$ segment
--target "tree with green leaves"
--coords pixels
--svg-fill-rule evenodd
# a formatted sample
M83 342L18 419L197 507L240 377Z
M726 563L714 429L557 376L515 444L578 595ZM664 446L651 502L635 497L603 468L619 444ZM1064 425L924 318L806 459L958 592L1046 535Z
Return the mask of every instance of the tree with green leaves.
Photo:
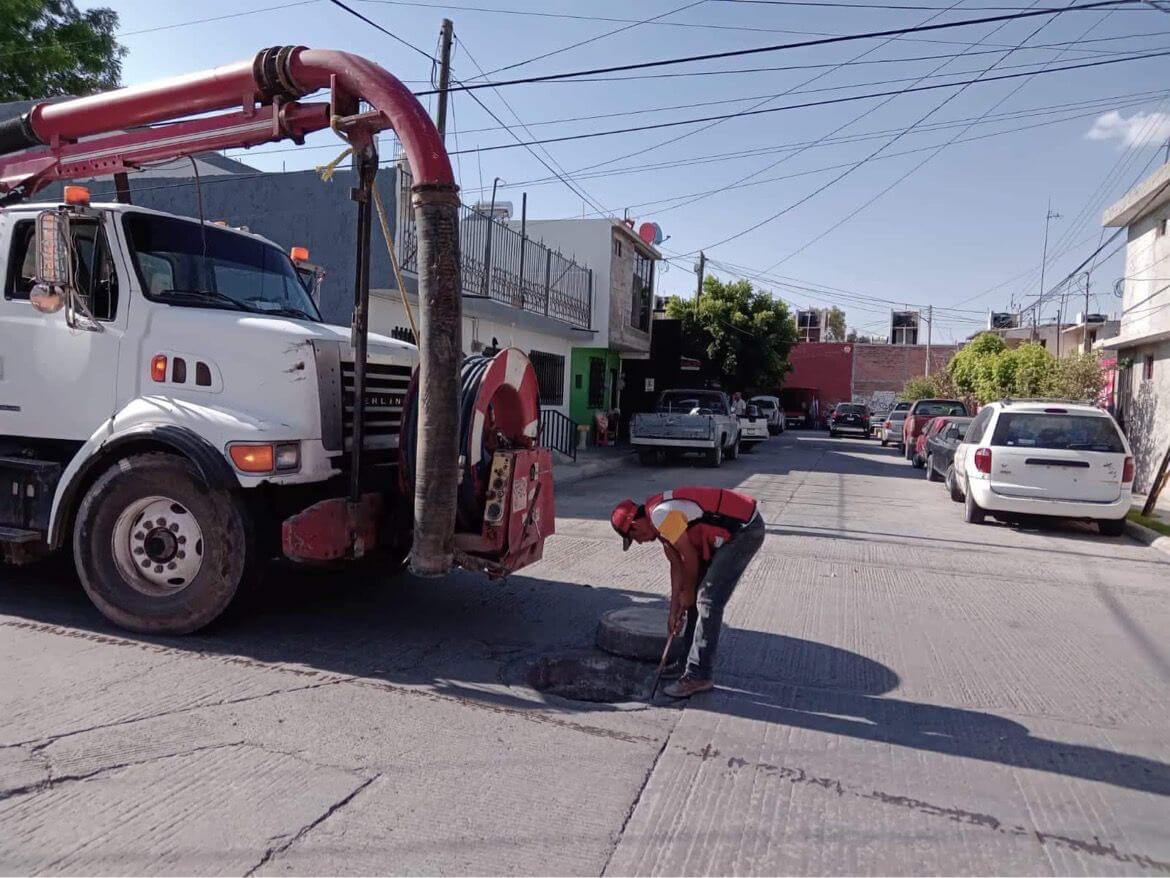
M788 369L788 354L796 340L795 323L785 304L766 292L757 290L746 280L724 282L710 275L705 278L702 297L698 300L673 297L667 303L667 315L682 322L683 354L708 361L718 371L722 385L729 390L740 390L746 393L775 391Z
M78 9L72 0L0 0L0 102L72 95L80 96L120 86L122 59L127 51L117 42L116 33L119 19L116 12L108 8Z
M832 341L839 342L847 340L846 323L846 316L844 311L838 307L834 306L826 311L826 341Z
M942 371L929 376L921 376L910 379L905 385L899 396L899 400L913 400L933 398L954 398L959 395L948 372Z
M997 334L987 332L979 335L955 354L948 365L948 373L956 392L984 403L1003 398L1053 397L1081 401L1095 401L1105 383L1105 374L1098 354L1078 354L1059 360L1041 344L1029 342L1010 349Z

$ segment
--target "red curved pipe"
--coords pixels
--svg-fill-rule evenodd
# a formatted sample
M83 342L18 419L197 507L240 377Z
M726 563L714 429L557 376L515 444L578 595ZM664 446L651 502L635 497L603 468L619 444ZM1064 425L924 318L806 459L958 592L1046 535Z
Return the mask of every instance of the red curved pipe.
M253 61L243 61L203 71L62 102L36 105L29 114L30 125L40 140L48 145L54 137L67 140L160 122L261 101L263 95L256 80ZM289 56L288 69L295 82L305 94L332 87L334 76L337 84L348 93L364 100L385 116L385 127L393 128L402 144L417 184L454 184L454 173L436 128L418 99L392 74L370 60L346 52L297 48Z
M398 137L408 158L416 184L454 184L455 180L450 161L438 131L423 106L404 84L379 65L363 57L340 51L297 49L290 59L290 71L297 84L308 91L330 87L331 76L336 76L339 84L352 94L365 100L374 108L381 111Z

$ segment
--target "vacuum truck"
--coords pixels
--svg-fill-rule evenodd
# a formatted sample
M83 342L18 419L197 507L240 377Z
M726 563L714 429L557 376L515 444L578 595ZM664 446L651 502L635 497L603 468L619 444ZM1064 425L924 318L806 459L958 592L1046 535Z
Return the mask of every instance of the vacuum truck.
M219 617L251 575L275 556L302 563L338 564L373 555L392 573L406 565L419 576L441 576L460 566L498 578L538 559L555 523L550 452L539 446L539 393L535 371L520 350L467 358L461 352L461 294L457 187L441 137L413 94L379 65L349 53L286 46L262 50L250 61L74 100L38 104L16 119L0 120L0 401L0 561L24 565L57 551L71 551L85 592L108 620L134 631L182 635ZM352 325L347 329L323 323L299 260L308 258L247 231L130 204L125 174L206 151L292 140L329 128L352 150L359 183L353 190L357 234ZM411 192L418 232L419 345L369 333L368 327L373 184L378 167L377 134L389 129L398 137L416 182ZM115 177L119 198L94 202L87 187L67 184L59 201L37 203L33 197L49 183Z

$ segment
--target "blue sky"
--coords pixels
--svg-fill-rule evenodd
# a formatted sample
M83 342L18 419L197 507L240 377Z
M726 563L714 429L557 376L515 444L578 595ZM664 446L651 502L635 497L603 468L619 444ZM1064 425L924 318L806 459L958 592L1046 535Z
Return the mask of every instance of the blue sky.
M978 328L979 312L1036 296L1048 199L1061 217L1051 222L1048 285L1072 269L1098 245L1101 210L1163 157L1157 145L1170 137L1170 56L973 85L963 91L947 88L732 119L709 127L691 125L548 145L546 150L598 207L662 225L673 260L660 276L660 293L693 293L693 253L704 247L717 275L767 276L760 285L797 306L841 306L851 327L882 333L891 303L936 307L935 340L961 338ZM772 98L767 107L1040 69L1170 49L1170 16L1149 8L1130 7L935 31L915 40L867 40L643 71L652 74L786 67L742 73L522 85L476 93L519 137L552 137L735 112ZM459 3L348 0L353 7L426 52L435 52L441 17L456 22L455 76L463 79L554 51L551 56L490 76L495 79L583 69L808 39L804 34L845 34L1000 14L985 7L1026 8L1020 0L965 0L950 10L809 7L761 2L463 0ZM127 85L251 57L261 47L286 43L344 49L369 56L418 89L429 88L430 62L324 0L278 5L271 0L205 0L198 4L142 0L104 0L121 15ZM467 202L502 177L500 199L518 200L527 190L531 218L578 216L595 211L522 148L458 155L456 165ZM467 95L455 93L449 147L471 150L515 141ZM300 150L282 144L255 149L240 158L266 170L310 168L333 157L331 135L321 134ZM1112 287L1125 268L1118 254L1094 267L1092 310L1117 311ZM660 18L564 51L555 51L656 15ZM891 0L897 5L951 7L954 0ZM884 145L884 152L833 183L834 178ZM567 118L647 111L571 122ZM781 217L734 237L782 210ZM166 27L219 16L232 18Z

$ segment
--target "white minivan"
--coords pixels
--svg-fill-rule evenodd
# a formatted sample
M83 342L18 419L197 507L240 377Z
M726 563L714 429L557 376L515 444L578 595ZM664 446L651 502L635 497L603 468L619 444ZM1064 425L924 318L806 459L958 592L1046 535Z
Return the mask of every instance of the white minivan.
M1021 515L1039 515L1095 520L1102 535L1121 536L1131 504L1134 464L1130 446L1111 415L1099 408L1079 403L1043 400L1006 400L985 405L975 418L955 453L952 499L965 501L965 521L981 524L986 514L1008 519Z

